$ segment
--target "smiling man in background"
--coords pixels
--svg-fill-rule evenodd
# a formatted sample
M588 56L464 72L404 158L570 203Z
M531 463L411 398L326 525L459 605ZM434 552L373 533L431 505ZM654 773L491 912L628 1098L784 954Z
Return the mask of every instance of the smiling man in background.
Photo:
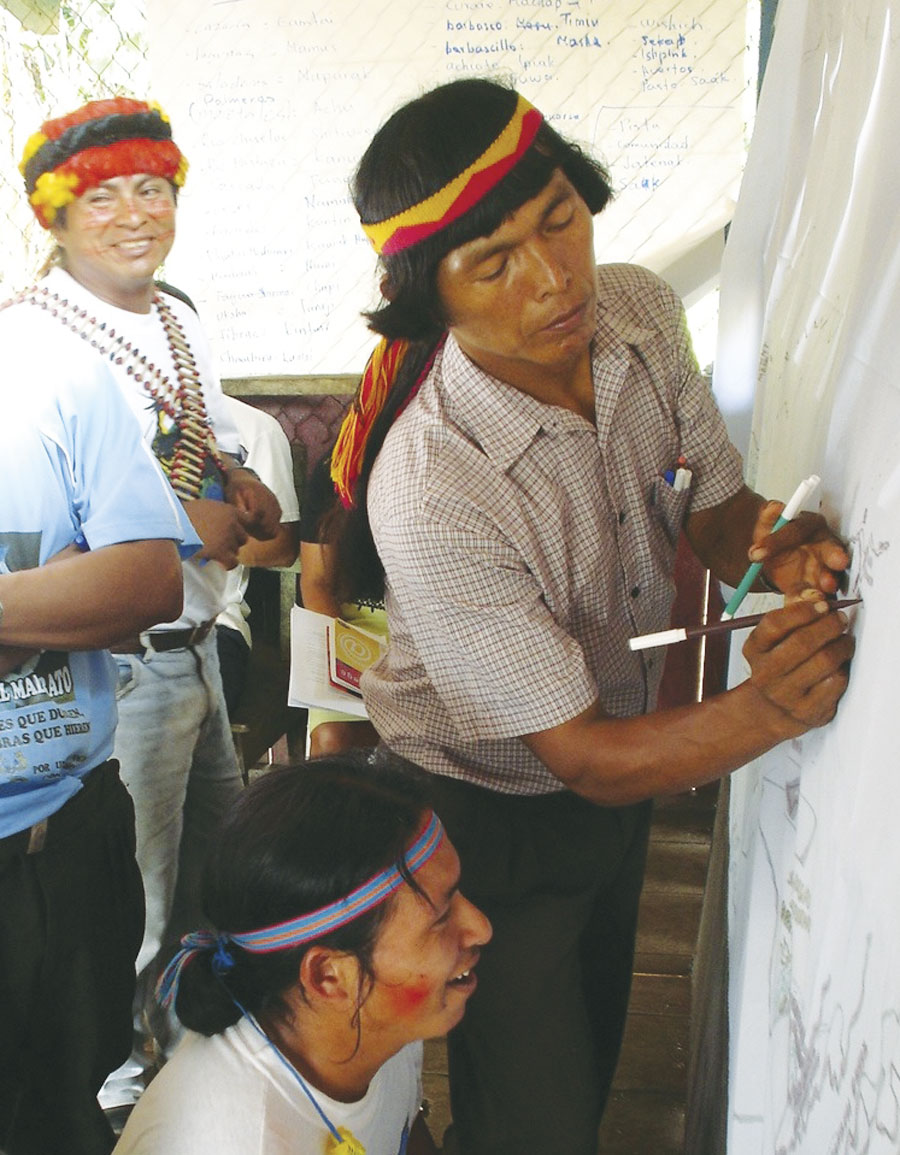
M202 552L184 564L184 613L120 640L112 647L117 658L119 719L115 752L135 803L138 857L147 898L146 930L138 959L137 1046L134 1064L104 1090L104 1105L132 1101L140 1091L155 975L169 944L196 922L200 864L214 828L241 783L222 693L213 622L222 606L226 575L247 537L272 538L279 525L278 501L235 457L241 450L198 319L188 302L153 281L175 238L176 195L183 182L188 164L173 140L169 121L157 106L124 97L92 102L67 115L46 122L27 142L21 168L30 202L41 224L51 231L57 246L54 266L40 283L18 296L19 308L37 314L43 341L83 354L87 346L99 375L110 369L203 544ZM169 1044L165 1020L152 1023L162 1049Z

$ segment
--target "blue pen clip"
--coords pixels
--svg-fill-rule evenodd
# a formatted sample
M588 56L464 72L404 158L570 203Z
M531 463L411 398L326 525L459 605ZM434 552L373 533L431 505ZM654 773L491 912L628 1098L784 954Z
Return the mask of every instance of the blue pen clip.
M662 475L665 481L676 491L680 491L689 488L691 482L692 474L691 470L687 466L687 462L684 455L680 455L673 466L664 470Z

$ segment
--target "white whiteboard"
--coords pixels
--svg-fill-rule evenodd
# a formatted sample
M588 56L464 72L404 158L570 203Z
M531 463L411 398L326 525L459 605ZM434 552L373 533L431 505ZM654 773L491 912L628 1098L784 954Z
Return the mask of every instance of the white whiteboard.
M193 295L213 336L224 376L335 373L360 370L373 341L358 316L375 302L375 257L359 228L347 194L347 182L375 130L397 106L428 88L461 76L497 74L510 80L564 132L607 161L620 196L598 220L597 251L602 260L637 260L660 272L729 222L737 194L755 75L755 45L747 47L747 0L631 0L615 5L599 0L325 0L156 0L149 4L152 92L171 116L177 140L193 166L179 204L179 236L165 275Z
M865 599L854 623L858 646L848 691L831 725L778 748L734 777L731 814L729 1155L895 1155L900 1149L900 863L900 731L895 672L900 632L896 593L900 580L900 158L897 147L900 53L891 0L782 0L747 172L723 267L719 374L727 385L759 383L751 458L751 481L763 494L786 497L803 475L822 474L821 508L853 549L849 591Z

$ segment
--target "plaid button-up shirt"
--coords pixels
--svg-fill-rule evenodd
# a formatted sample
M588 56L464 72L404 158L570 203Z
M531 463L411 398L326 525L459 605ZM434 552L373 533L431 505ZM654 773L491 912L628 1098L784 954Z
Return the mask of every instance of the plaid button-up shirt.
M428 770L517 795L559 791L560 783L528 749L519 736L565 723L598 701L611 716L633 716L653 708L664 661L657 651L630 652L629 636L667 628L674 590L672 574L679 529L687 511L715 506L735 494L742 484L741 462L693 356L681 304L664 282L634 265L600 267L597 325L591 348L597 426L568 410L545 404L485 374L464 356L451 335L418 395L389 431L369 485L369 517L384 568L391 643L387 657L363 677L368 712L389 748ZM663 476L683 455L692 474L691 488L678 492Z

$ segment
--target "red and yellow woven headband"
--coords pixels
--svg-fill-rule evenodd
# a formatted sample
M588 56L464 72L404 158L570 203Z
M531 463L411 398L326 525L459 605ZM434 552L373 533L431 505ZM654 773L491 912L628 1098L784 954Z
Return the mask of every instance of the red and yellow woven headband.
M124 97L115 97L89 103L69 114L46 122L27 141L19 168L24 178L28 199L41 225L49 229L56 219L58 211L81 196L86 190L114 177L142 173L164 177L179 187L184 184L188 162L173 141L169 120L157 104Z
M519 94L516 106L510 121L488 149L459 175L431 196L386 220L362 226L378 254L389 255L413 246L442 229L464 214L502 180L529 148L543 120L541 113Z

